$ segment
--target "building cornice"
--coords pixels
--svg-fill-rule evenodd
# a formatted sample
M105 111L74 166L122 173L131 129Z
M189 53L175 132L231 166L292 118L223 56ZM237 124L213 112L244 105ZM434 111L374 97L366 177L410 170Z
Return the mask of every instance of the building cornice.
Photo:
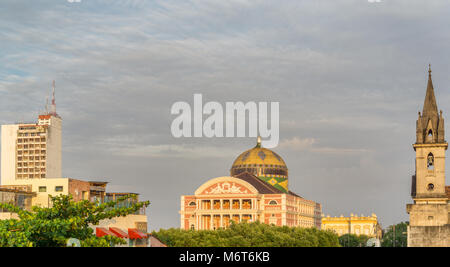
M448 143L446 142L444 143L427 143L417 144L419 143L413 144L414 151L415 150L417 149L415 148L421 148L438 147L444 147L446 150L448 147Z

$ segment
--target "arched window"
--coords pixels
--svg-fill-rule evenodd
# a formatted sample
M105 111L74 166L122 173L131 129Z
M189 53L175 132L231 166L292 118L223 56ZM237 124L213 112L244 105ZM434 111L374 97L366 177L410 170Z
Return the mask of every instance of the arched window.
M191 230L195 230L195 225L193 223L191 226Z
M431 184L428 184L427 188L430 192L431 191L434 189L434 184L430 183Z
M432 142L433 140L433 133L432 129L429 129L427 133L426 141L428 142Z
M272 199L269 203L269 205L277 205L278 204L277 201L273 200Z
M428 170L433 170L434 168L434 157L432 153L430 152L427 157L427 166Z
M192 201L192 202L189 203L189 206L196 206L196 203Z

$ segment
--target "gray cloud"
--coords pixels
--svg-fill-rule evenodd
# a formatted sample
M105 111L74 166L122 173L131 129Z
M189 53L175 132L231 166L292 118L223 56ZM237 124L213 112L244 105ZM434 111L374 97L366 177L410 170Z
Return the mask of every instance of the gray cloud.
M280 101L281 145L275 149L286 161L290 170L290 188L301 195L323 203L325 214L376 213L384 226L407 219L405 204L409 202L410 177L414 171L414 153L411 146L414 140L416 115L423 102L426 83L426 65L431 61L438 104L445 114L450 110L450 96L445 89L450 86L449 69L449 31L441 26L450 23L447 14L450 5L445 1L384 1L380 3L369 3L365 0L341 1L181 1L152 1L88 0L72 4L65 1L41 1L31 4L27 1L8 0L0 2L0 95L0 122L8 123L20 120L32 121L43 108L52 80L56 78L58 111L63 116L63 175L83 179L99 178L109 181L112 189L137 192L152 202L149 212L150 228L178 226L179 197L183 194L192 194L198 186L210 178L227 175L235 157L255 144L253 139L202 138L176 139L170 135L170 106L177 101L193 102L193 93L202 93L205 101Z

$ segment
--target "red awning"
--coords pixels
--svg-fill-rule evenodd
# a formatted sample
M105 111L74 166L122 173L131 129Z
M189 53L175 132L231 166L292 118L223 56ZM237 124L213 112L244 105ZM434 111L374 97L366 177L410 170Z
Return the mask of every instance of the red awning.
M98 237L102 237L107 235L114 236L118 236L116 235L112 232L105 228L101 227L97 227L96 230L96 236Z
M109 231L113 233L117 236L121 238L129 238L128 234L120 229L116 227L111 227L110 226Z
M128 234L130 239L140 239L147 238L147 235L143 233L136 229L130 228L128 230Z

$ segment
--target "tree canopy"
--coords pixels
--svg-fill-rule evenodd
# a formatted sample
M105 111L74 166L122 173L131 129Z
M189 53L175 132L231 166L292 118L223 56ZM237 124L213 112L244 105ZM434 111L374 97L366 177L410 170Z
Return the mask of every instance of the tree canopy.
M183 230L175 228L165 229L161 229L152 233L156 237L168 246L181 247L334 247L339 246L338 236L334 232L321 230L314 228L306 228L269 225L257 222L249 223L244 222L238 224L232 223L229 228L222 228L215 230Z
M93 232L95 231L89 226L96 225L102 220L122 216L126 216L137 211L141 208L149 205L149 201L141 202L137 202L127 207L118 207L120 203L132 198L136 198L136 195L127 195L117 200L101 204L86 200L74 202L72 196L68 195L62 195L50 198L53 204L51 208L32 207L32 211L27 211L6 203L0 203L0 208L6 209L11 212L17 213L19 219L14 219L0 220L0 247L57 247L66 246L68 238L75 238L79 240L82 246L94 246L107 247L126 242L120 238L111 236L97 237Z
M385 232L382 239L381 246L384 247L406 247L407 245L407 227L409 224L409 222L401 222L401 223L394 225L389 226L387 230Z
M345 235L343 235L339 237L339 242L341 246L346 247L365 247L369 238L367 235L343 234Z

